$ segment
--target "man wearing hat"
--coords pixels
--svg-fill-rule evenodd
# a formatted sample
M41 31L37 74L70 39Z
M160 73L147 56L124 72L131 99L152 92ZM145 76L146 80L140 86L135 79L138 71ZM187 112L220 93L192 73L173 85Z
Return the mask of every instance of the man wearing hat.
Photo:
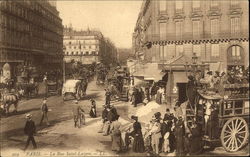
M37 147L34 137L34 135L36 132L36 127L34 122L31 117L33 116L31 114L27 114L26 117L27 120L25 125L24 132L28 137L25 148L23 149L26 150L28 148L30 141L32 142L33 146L34 149L38 148Z
M106 93L105 94L105 100L106 104L105 102L106 105L110 105L111 98L111 94L109 90L107 89L105 89Z
M44 119L45 119L47 125L50 125L48 119L48 112L47 99L45 98L44 97L41 108L42 113L42 117L40 122L40 126L41 126Z
M105 123L107 122L108 118L107 117L108 113L107 106L105 105L103 105L102 118L102 123L99 131L97 132L99 133L103 133Z
M73 126L77 127L77 123L79 119L80 123L79 121L80 124L78 126L80 129L81 125L85 125L85 119L84 110L80 107L82 106L78 105L78 101L76 99L75 104L75 106L73 108L74 124L76 124Z

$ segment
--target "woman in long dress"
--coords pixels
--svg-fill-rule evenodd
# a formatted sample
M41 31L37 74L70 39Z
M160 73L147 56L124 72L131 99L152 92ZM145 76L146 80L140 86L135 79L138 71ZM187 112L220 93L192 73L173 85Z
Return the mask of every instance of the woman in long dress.
M123 143L121 135L121 130L120 132L121 123L117 120L119 119L119 115L117 115L116 118L116 120L112 122L110 129L111 137L112 145L111 147L112 151L116 151L118 154L122 149Z
M140 122L138 122L138 118L137 116L133 116L130 118L134 120L133 127L133 132L131 133L134 138L133 146L132 148L134 152L143 153L145 149L144 148L144 142L142 133L141 128L142 130Z
M183 156L184 154L184 142L185 128L184 123L182 119L179 119L177 122L174 130L176 142L176 156Z

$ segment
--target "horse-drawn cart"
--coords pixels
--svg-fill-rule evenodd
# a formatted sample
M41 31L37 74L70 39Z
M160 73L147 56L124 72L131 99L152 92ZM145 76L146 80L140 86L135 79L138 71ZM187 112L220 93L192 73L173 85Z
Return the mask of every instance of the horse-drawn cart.
M77 79L69 79L71 80L67 80L63 85L62 93L63 97L63 100L66 100L66 96L69 94L73 95L77 100L80 100L81 99L86 95L87 83L86 81Z

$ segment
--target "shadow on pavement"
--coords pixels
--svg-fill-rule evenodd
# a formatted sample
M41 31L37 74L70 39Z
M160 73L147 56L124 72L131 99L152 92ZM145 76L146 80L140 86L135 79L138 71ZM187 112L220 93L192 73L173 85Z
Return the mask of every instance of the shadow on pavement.
M40 110L40 108L31 108L33 109L20 110L16 112L18 113L11 112L7 115L9 116L3 116L3 118L7 118L11 116L19 115L27 113L33 111Z

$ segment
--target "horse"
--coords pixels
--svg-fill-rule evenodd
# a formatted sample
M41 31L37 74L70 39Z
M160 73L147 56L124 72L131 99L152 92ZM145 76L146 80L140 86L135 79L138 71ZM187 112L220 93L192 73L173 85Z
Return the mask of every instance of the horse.
M17 111L18 103L21 98L22 95L23 97L24 91L22 90L17 91L19 92L4 93L0 95L0 100L2 104L1 106L1 110L3 110L3 111L7 116L9 113L9 109L12 104L13 104L15 108L13 112L16 113L17 113Z
M27 100L30 96L31 98L32 93L35 93L36 96L38 93L38 83L34 82L36 83L29 83L21 84L17 84L17 89L25 91L24 92L24 94L27 98Z

